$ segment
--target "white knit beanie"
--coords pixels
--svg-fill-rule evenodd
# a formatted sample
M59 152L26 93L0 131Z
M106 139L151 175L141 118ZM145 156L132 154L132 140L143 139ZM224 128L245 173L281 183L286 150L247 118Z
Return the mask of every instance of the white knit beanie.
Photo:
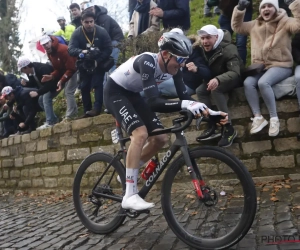
M261 9L262 5L267 4L272 4L275 8L277 12L279 11L279 7L278 0L262 0L262 1L259 6L259 12Z

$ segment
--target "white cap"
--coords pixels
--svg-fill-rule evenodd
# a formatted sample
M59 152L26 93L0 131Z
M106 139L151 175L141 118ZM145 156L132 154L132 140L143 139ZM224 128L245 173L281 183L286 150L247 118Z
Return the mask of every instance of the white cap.
M179 28L173 28L173 29L169 31L171 32L177 33L183 35L184 35L184 32Z
M89 2L87 4L86 2L83 6L83 10L84 10L88 8L92 7L96 4Z
M203 26L199 31L198 29L197 33L199 36L204 35L218 35L219 33L219 32L216 26L212 25L207 25Z
M57 19L57 21L61 20L65 20L66 19L62 16L59 16Z
M10 86L7 86L3 88L1 92L3 96L9 95L13 90L14 89Z
M267 4L272 4L275 8L277 12L279 11L279 7L278 0L262 0L262 1L259 6L259 12L260 10L262 6L262 5Z
M41 37L40 40L39 39L41 45L43 45L49 42L50 40L51 42L51 38L47 35L45 35Z
M24 67L25 67L31 63L31 62L27 57L23 56L19 58L17 63L18 71L19 71Z

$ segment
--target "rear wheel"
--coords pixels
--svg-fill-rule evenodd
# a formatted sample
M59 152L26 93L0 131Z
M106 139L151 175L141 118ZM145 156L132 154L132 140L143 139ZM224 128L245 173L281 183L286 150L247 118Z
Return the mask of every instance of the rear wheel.
M235 244L245 236L252 224L255 216L257 203L255 186L250 174L245 166L232 154L220 148L207 146L199 148L192 149L190 153L192 164L198 167L199 171L195 170L196 175L207 184L202 188L202 192L206 195L206 200L202 200L198 199L186 165L182 155L176 158L169 168L163 181L161 202L164 215L170 227L179 238L188 245L197 249L226 249Z
M96 153L89 156L82 162L75 176L73 188L73 199L76 212L85 227L92 232L100 234L106 234L111 232L118 228L123 222L125 220L126 216L121 206L120 202L108 198L104 198L96 194L104 194L121 198L123 197L123 193L125 189L125 169L121 162L117 160L113 161L113 157L109 154L100 152L102 153ZM116 179L119 174L122 184Z

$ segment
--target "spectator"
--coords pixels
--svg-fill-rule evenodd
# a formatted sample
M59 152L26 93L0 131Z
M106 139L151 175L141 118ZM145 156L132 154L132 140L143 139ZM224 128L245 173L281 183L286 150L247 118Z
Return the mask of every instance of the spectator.
M120 52L118 45L124 38L124 36L121 28L119 25L111 16L107 15L107 9L102 6L98 6L93 4L94 3L85 3L83 6L84 11L92 11L95 15L95 24L102 27L106 30L110 37L113 49L112 52L111 56L114 58L115 64L108 72L112 72L116 67L118 61L118 57Z
M204 16L207 17L212 17L211 9L212 8L208 6L207 1L208 0L204 0ZM218 6L214 6L213 11L215 15L220 15L220 13L221 15L220 10Z
M18 70L26 74L28 78L28 82L22 84L23 86L30 87L35 87L38 89L37 92L30 92L30 96L34 98L35 97L39 96L39 102L40 106L44 109L46 117L46 122L41 126L36 129L38 130L50 127L57 123L59 119L57 117L54 112L53 107L53 99L57 94L56 90L57 86L57 82L53 80L49 80L45 82L42 82L44 75L49 75L53 72L53 68L51 65L42 63L35 62L31 62L27 57L20 57L18 61Z
M1 95L0 98L0 109L1 107L0 116L0 122L2 126L3 130L3 134L1 129L0 139L1 138L6 138L10 135L15 133L15 129L14 122L11 118L10 120L9 114L11 113L12 109L12 108L7 105L6 102L6 101L3 95Z
M75 28L72 24L66 25L66 21L64 17L62 16L61 16L57 18L57 21L61 28L61 29L54 33L53 35L56 36L63 36L68 43L70 39L73 32L74 32Z
M49 36L45 35L40 39L40 43L45 50L54 70L51 74L45 74L41 80L41 83L51 81L57 81L57 92L64 88L64 93L66 98L67 104L66 115L62 122L67 122L76 118L78 113L76 101L74 95L74 93L77 87L77 83L76 64L75 66L76 58L68 55L68 48L66 45L58 43L58 39L53 36Z
M211 78L211 73L207 63L203 57L201 51L199 37L192 35L188 37L191 41L193 50L192 53L186 61L185 65L182 69L182 73L183 81L185 85L188 95L194 95L198 86L204 82L202 81L208 82ZM161 95L173 98L178 97L178 95L175 87L173 77L168 80L163 82L158 85L158 89ZM184 34L182 30L178 28L175 28L169 31L171 32L175 32L182 35ZM144 96L144 92L141 92L141 95Z
M129 22L131 21L135 6L136 6L137 2L137 0L129 0L128 3L129 20Z
M284 9L287 13L287 14L290 18L292 15L291 11L288 6L288 4L286 4L284 0L278 0L279 4L279 8L280 8Z
M18 134L22 134L29 133L36 129L36 124L34 119L37 113L42 110L38 102L38 98L31 98L29 94L30 91L38 91L34 88L25 88L18 86L14 90L9 86L2 88L2 94L5 98L7 100L12 104L16 101L19 114L15 111L9 116L13 119L16 119L18 122Z
M160 27L160 21L158 17L154 16L150 16L149 13L150 9L157 7L157 4L152 0L138 0L132 16L132 18L130 22L129 27L128 37L135 37L143 33L145 33L155 31L159 31Z
M10 73L6 73L2 71L4 73L0 73L0 91L1 91L3 87L7 86L11 86L13 89L17 87L17 86L21 86L21 80L15 75Z
M109 35L102 27L95 25L95 16L93 12L84 12L81 18L82 22L82 27L74 32L71 38L68 51L71 56L78 57L82 52L83 60L91 60L96 61L96 68L88 69L82 65L78 65L81 81L82 81L80 85L84 109L84 117L92 117L100 114L103 102L103 80L105 72L103 65L109 57L112 51L111 42ZM95 97L94 107L92 110L92 106L90 93L91 89L94 89Z
M293 60L291 52L291 34L300 32L300 0L288 0L286 1L296 18L289 18L283 9L279 9L278 0L263 0L259 6L259 17L251 22L243 22L246 7L248 4L248 0L240 0L233 13L232 20L232 27L235 32L251 36L251 47L252 63L259 63L264 64L264 71L253 76L249 76L245 79L244 84L245 95L253 113L254 117L251 129L249 134L254 134L262 130L268 123L261 115L258 93L256 89L258 87L269 112L270 116L269 136L277 136L280 129L280 125L277 113L275 97L272 86L287 78L292 75Z
M190 15L189 0L160 0L160 1L157 8L151 9L149 13L162 19L164 29L166 29L178 27L182 28L184 30L188 30L190 27Z
M296 84L296 92L298 100L299 110L300 112L300 33L297 33L294 37L292 41L292 53L294 61L297 65L295 68L295 71L294 76ZM300 138L300 133L298 136L299 140Z
M196 90L198 98L201 102L204 102L210 109L211 105L210 96L211 95L218 109L228 113L227 99L226 98L225 93L227 93L237 86L242 82L241 75L241 69L243 69L243 63L238 53L237 48L231 41L230 31L218 29L213 25L205 25L197 32L200 37L202 53L208 64L212 74L212 79L207 84L201 84ZM229 112L228 123L222 128L222 137L217 146L223 147L227 147L231 145L237 134L231 123L231 116ZM215 138L221 136L221 134L216 131L209 139ZM209 131L203 131L203 135Z
M76 3L72 3L69 7L72 17L72 19L71 24L77 28L81 26L81 13L80 6Z
M221 9L222 13L219 18L218 21L219 24L221 29L226 30L228 30L233 36L233 31L231 27L231 19L234 7L238 4L238 0L222 0L221 2L220 0L219 8ZM247 36L240 34L236 34L236 38L235 41L240 56L245 64L246 64L247 56ZM244 17L244 22L247 22L252 20L252 15L253 9L252 4L252 0L249 0L249 4L246 8L245 16Z

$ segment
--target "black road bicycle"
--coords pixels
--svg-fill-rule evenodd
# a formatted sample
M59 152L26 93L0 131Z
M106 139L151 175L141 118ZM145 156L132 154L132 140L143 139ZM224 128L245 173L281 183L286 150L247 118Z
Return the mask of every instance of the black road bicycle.
M153 132L149 136L168 133L175 133L176 139L162 158L152 174L145 182L138 194L144 199L152 187L179 149L182 153L174 159L168 168L163 179L161 190L161 205L164 216L169 226L179 239L191 247L198 249L225 249L239 242L246 234L252 225L256 211L257 201L254 183L246 167L237 157L221 148L213 146L204 146L189 148L183 132L191 123L193 119L192 113L188 111L181 111L181 116L173 120L173 127ZM104 152L99 152L89 155L81 164L75 176L73 190L73 200L77 214L85 227L92 232L100 234L107 234L112 232L122 225L126 217L135 218L142 213L149 213L149 210L140 211L124 210L121 206L122 197L125 192L125 182L126 142L130 141L129 137L124 138L120 127L117 123L116 132L117 138L112 139L118 141L121 148L115 156ZM120 183L117 179L119 174Z

